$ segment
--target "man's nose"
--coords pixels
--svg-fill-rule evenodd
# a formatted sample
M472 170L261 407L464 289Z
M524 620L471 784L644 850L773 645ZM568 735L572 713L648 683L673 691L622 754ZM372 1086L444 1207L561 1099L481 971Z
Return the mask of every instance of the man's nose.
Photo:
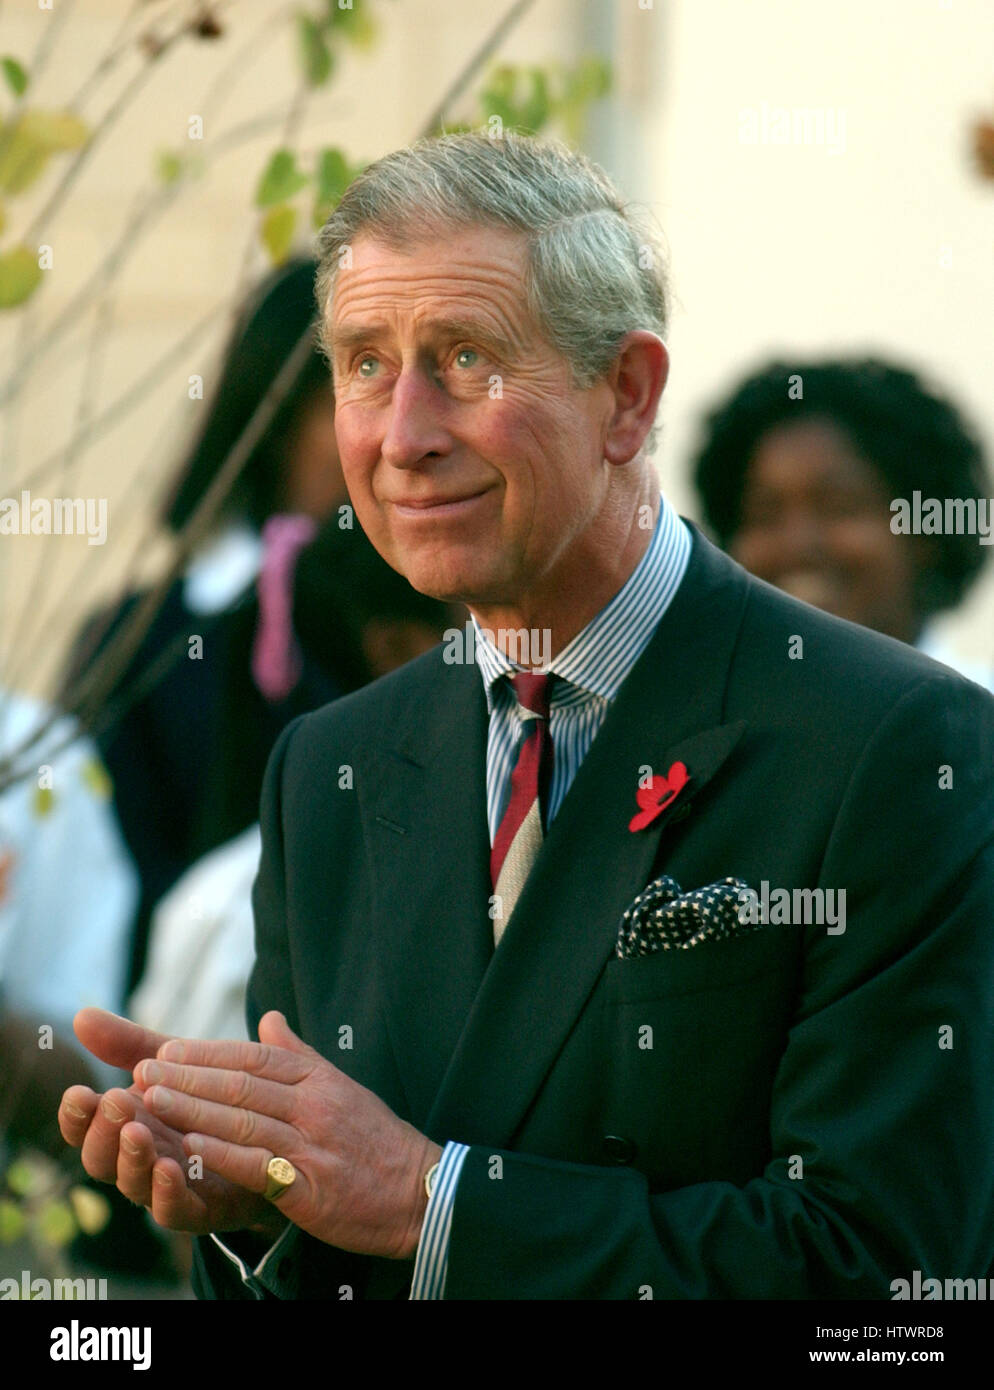
M451 436L446 425L446 399L443 391L422 367L405 365L395 383L391 394L386 431L381 446L381 455L386 462L398 467L416 467L425 457L445 454L451 448Z

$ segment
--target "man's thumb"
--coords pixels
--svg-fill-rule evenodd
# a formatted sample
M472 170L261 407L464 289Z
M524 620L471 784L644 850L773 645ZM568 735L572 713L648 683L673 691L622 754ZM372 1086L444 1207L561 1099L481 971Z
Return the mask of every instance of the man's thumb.
M101 1009L89 1007L77 1013L73 1021L74 1032L85 1048L102 1061L130 1072L142 1059L155 1057L158 1049L170 1036L146 1029L131 1021Z
M284 1015L280 1011L272 1010L262 1016L258 1028L258 1035L260 1043L279 1047L302 1054L313 1054L314 1050L301 1040L289 1026Z

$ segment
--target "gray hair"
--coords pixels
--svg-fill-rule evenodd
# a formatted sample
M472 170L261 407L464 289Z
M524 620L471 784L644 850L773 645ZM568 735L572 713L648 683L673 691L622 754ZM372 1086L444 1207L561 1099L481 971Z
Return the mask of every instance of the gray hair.
M354 180L319 235L316 287L324 351L332 356L324 319L343 255L356 235L366 232L399 249L419 235L437 235L439 228L488 225L523 231L528 237L528 268L525 285L528 307L549 342L569 361L576 386L588 387L610 368L624 334L640 328L664 336L666 325L666 290L661 252L641 229L602 169L561 144L506 132L496 140L481 132L428 138L379 159Z

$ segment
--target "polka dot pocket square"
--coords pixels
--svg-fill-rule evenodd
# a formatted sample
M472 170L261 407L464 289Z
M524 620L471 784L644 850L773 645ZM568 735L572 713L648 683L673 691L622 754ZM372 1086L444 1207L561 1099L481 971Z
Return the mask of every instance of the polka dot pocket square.
M633 959L663 950L684 950L705 943L726 940L756 929L757 924L740 916L743 904L752 892L742 879L727 877L705 887L683 892L677 882L669 876L664 876L649 884L631 903L622 916L615 952L618 959Z

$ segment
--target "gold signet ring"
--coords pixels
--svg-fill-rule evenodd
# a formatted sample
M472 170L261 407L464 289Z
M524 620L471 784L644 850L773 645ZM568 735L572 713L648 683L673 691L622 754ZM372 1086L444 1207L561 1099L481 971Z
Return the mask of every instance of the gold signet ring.
M280 1157L272 1157L267 1166L267 1183L264 1195L267 1200L273 1201L278 1200L293 1183L296 1179L296 1172L292 1164L287 1159Z

